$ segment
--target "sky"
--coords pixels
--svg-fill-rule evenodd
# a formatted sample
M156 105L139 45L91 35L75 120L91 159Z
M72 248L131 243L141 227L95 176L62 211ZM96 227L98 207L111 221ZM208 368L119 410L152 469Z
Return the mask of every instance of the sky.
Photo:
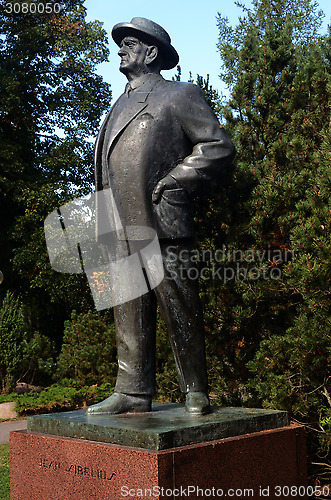
M88 21L96 19L103 22L108 35L110 52L109 62L99 65L97 71L105 80L111 84L113 103L124 90L126 79L118 70L119 64L118 47L112 39L110 34L113 26L120 22L130 22L133 17L145 17L158 23L169 33L172 43L179 55L183 81L188 81L190 70L195 80L197 74L203 76L210 75L210 84L222 93L226 94L227 90L219 77L221 61L216 46L218 39L218 32L216 22L217 13L220 12L223 17L228 17L230 24L234 27L238 22L238 17L243 15L242 9L236 6L234 0L146 0L140 1L134 0L130 2L121 0L86 0L87 16ZM330 23L331 9L331 0L321 0L317 2L320 8L325 13L324 32L326 32L326 25ZM164 78L169 79L176 74L176 69L161 72ZM247 6L251 5L249 0L242 1Z

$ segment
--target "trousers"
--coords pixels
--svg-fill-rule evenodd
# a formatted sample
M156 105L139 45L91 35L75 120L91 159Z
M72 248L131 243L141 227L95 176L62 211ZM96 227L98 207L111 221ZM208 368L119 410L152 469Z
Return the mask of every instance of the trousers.
M187 257L193 248L191 240L177 241L160 241L160 244L165 276L161 283L154 289L137 298L114 307L118 357L118 372L115 391L128 394L147 395L153 395L155 391L156 328L157 303L159 305L161 314L165 322L177 369L180 388L184 394L190 391L207 391L208 383L207 376L203 317L197 279L190 279L189 269L194 265Z

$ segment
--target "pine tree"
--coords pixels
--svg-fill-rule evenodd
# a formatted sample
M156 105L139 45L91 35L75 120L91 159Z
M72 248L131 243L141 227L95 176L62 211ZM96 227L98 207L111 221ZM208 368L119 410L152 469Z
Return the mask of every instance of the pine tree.
M319 417L330 411L330 279L330 136L330 36L318 36L322 15L311 1L292 2L287 0L255 0L251 9L246 9L236 28L231 28L219 14L218 24L220 32L219 49L223 63L222 76L231 91L231 97L224 109L226 126L237 149L233 184L230 191L232 207L226 245L228 251L222 266L233 268L239 263L242 271L222 286L213 285L215 298L210 323L216 351L224 361L220 376L228 382L228 398L247 403L247 394L256 399L252 402L287 409L300 420L318 426ZM214 240L215 246L221 248L222 238ZM236 259L231 249L238 250ZM255 276L248 274L255 267Z

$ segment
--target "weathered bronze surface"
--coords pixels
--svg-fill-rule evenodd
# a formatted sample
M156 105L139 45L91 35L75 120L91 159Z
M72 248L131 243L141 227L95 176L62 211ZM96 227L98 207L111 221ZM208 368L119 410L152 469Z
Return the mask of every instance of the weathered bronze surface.
M240 408L226 408L212 407L211 413L197 417L193 417L185 412L184 405L176 404L153 403L153 411L146 413L128 413L120 415L86 415L84 410L28 417L28 431L84 439L155 450L160 450L241 435L264 430L279 428L288 425L287 413L283 411Z
M186 408L189 413L200 415L209 410L202 310L199 298L197 281L178 271L178 265L193 265L180 259L181 252L192 248L193 228L192 199L203 183L213 180L221 181L234 155L233 144L208 105L200 88L192 84L164 80L159 71L174 67L178 61L178 55L168 35L162 27L144 18L135 18L129 23L120 23L113 28L112 35L119 47L120 71L129 79L125 91L111 108L100 130L95 147L96 190L111 189L122 226L149 227L156 231L160 243L165 275L163 281L154 289L134 300L118 305L114 308L117 336L119 369L115 391L123 397L109 398L102 403L89 408L87 413L120 413L136 408L148 412L155 387L155 340L156 306L158 302L166 324L177 368L181 391L187 396ZM172 247L172 259L170 262L168 248ZM108 248L109 256L115 252L112 248Z

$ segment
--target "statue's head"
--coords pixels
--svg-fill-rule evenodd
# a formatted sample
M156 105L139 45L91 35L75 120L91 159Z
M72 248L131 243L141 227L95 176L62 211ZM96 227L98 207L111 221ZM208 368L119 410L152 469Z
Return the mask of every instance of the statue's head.
M115 25L112 31L112 36L114 40L120 48L119 53L121 57L121 62L120 69L124 74L135 65L145 65L150 68L155 68L156 70L169 69L173 68L178 64L179 58L178 53L172 45L170 37L166 31L159 25L147 19L136 17L129 23L120 23Z

